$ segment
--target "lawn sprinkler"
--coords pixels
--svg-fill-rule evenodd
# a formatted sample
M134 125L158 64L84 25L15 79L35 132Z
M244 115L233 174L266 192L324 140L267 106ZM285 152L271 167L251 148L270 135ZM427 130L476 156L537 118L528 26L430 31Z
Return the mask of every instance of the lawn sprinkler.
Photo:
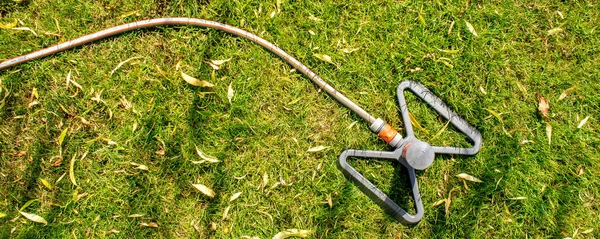
M0 70L66 50L94 41L137 29L161 26L191 25L201 27L218 29L255 42L280 57L301 72L323 90L340 103L354 112L370 125L370 129L393 148L393 151L346 150L339 157L338 166L345 176L358 186L360 190L368 196L388 213L399 221L405 224L411 224L416 223L423 217L424 211L416 177L415 170L424 170L432 164L436 154L474 155L478 152L483 141L480 132L449 108L443 101L421 84L413 81L403 81L397 88L398 101L407 136L403 137L393 128L382 119L374 117L339 92L296 59L273 44L253 34L238 28L217 22L192 18L159 18L130 23L110 28L30 53L4 61L0 63ZM396 160L407 169L414 199L416 214L412 215L402 208L347 163L348 157L359 158L372 158ZM432 146L416 138L413 131L404 94L404 90L410 90L446 119L459 131L463 133L472 140L473 146L469 148L446 147Z

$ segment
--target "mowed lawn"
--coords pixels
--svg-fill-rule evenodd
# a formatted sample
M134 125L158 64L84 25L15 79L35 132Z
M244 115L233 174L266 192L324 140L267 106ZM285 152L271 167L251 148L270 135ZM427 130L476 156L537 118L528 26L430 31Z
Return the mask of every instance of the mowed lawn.
M600 4L596 1L329 1L321 2L303 1L113 0L91 1L57 0L6 0L0 2L0 61L120 24L159 17L192 17L217 21L248 30L281 47L374 116L383 118L404 133L396 97L396 86L407 78L424 84L483 134L483 147L476 156L439 155L429 169L417 173L425 214L419 224L409 226L398 223L349 182L336 167L337 156L346 149L393 150L369 131L368 125L275 55L245 39L216 30L191 27L162 27L130 32L0 71L0 238L271 238L282 230L299 229L310 238L600 238L600 131L598 109L600 105ZM398 163L380 160L350 160L351 164L402 206L414 212L407 174ZM469 147L469 142L416 97L407 95L417 137L433 145ZM210 87L194 86L183 81L182 73L214 84ZM468 174L480 180L461 179L458 174ZM198 190L194 185L201 184L215 193Z

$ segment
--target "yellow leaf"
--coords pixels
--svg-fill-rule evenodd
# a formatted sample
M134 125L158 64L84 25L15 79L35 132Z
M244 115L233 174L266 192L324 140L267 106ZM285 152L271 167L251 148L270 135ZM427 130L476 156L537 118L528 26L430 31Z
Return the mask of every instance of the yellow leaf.
M341 50L345 53L349 53L348 54L358 50L361 48L354 48L348 49L350 48L345 48Z
M37 223L41 223L47 225L47 221L43 218L42 217L35 214L26 213L21 211L19 213L25 217L26 218L32 221Z
M63 143L67 133L68 127L67 127L64 129L63 130L59 136L58 140L58 144L60 148L61 147Z
M431 139L432 142L435 139L444 132L447 128L450 122L450 119L444 126L444 127L437 132Z
M313 56L323 61L333 64L333 62L331 57L325 54L313 54Z
M228 90L227 97L230 104L230 105L232 104L232 100L234 96L235 92L232 87L232 83L231 82L228 88Z
M211 197L212 199L215 195L215 192L211 189L204 185L200 184L192 184L196 189L207 196Z
M213 64L217 66L219 66L226 62L230 61L232 59L230 56L230 58L223 60L211 60L212 64Z
M139 15L140 10L133 10L135 11L130 11L120 16L119 18L123 19L128 17L132 15L134 15L139 16L140 14Z
M521 196L517 197L509 198L511 200L525 200L528 198L526 197Z
M451 50L437 49L439 51L445 53L451 54L455 54L459 52L461 50Z
M473 182L482 182L481 180L475 177L465 173L461 173L456 176L458 177L465 180Z
M502 123L503 123L503 119L501 118L500 114L499 114L495 111L491 109L483 108L487 111L500 121Z
M5 24L0 23L0 28L3 29L11 29L17 26L18 22L16 18L13 22Z
M419 20L422 24L426 24L426 22L424 18L421 13L418 13L418 16Z
M42 184L43 185L50 190L52 190L52 187L49 182L42 178L39 179Z
M243 192L238 192L234 194L230 197L229 202L231 202L235 200L240 197Z
M184 80L188 83L195 86L206 87L211 88L215 85L207 81L201 80L199 80L182 72L181 71L181 75Z
M517 86L521 92L525 95L527 95L527 91L525 87L517 80L516 82Z
M409 117L411 124L417 128L422 131L426 134L429 134L429 131L421 126L420 124L413 115L409 112Z
M321 146L317 146L312 148L311 148L306 151L309 152L318 152L326 149L330 147Z
M7 216L7 214L0 212L0 218L3 218Z
M577 128L579 129L583 127L586 123L590 117L591 116L589 116L585 117L578 125Z
M313 232L310 230L305 230L293 229L289 229L278 233L274 236L273 235L273 239L283 239L294 236L297 237L305 238L309 236Z
M548 35L555 35L561 32L563 32L563 29L561 28L554 28L550 30L548 30Z
M76 186L78 186L75 179L74 170L74 164L76 159L76 155L74 154L70 162L69 173L69 177L71 182Z
M136 218L145 216L145 214L132 214L127 217L131 218Z
M552 131L552 127L550 123L548 121L546 124L546 132L548 139L548 143L551 144Z
M195 147L197 154L204 160L198 161L192 161L192 163L197 164L201 164L206 162L213 163L217 163L221 161L212 156L204 154L196 145Z
M559 100L561 100L567 97L568 95L569 94L575 90L577 86L575 85L571 87L566 90L560 95Z
M28 201L19 209L19 211L23 211L24 210L29 206L35 202L40 200L36 199L32 199Z
M111 71L110 75L112 76L114 73L116 71L123 66L123 65L132 60L141 58L143 57L135 56L137 57L132 57L121 62Z
M432 206L435 207L440 205L446 203L447 200L445 199L441 199L443 200L440 200L433 204Z
M14 27L10 29L14 30L27 31L29 31L36 36L38 36L37 33L30 28L28 27Z
M478 35L475 29L474 28L469 22L465 21L467 27L470 32L477 37L478 37Z
M147 223L140 223L141 226L156 228L160 227L157 225L159 224L157 224L153 222L149 222Z
M229 211L231 207L232 206L228 206L224 211L222 218L222 220L227 220Z

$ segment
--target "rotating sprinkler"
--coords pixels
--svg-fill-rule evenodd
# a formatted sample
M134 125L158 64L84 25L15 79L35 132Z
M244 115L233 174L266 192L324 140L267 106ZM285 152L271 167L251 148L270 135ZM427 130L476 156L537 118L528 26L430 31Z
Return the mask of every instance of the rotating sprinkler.
M473 155L479 152L482 142L482 138L480 132L449 108L443 101L421 84L413 81L404 81L398 86L397 91L398 100L405 129L407 135L404 137L382 119L376 118L336 90L299 61L273 44L253 34L238 28L217 22L202 19L188 18L159 18L130 23L110 28L75 39L7 60L0 63L0 71L4 69L76 47L94 41L137 29L161 26L191 25L201 27L218 29L255 42L280 57L306 76L319 87L340 103L355 113L370 125L370 129L394 149L393 151L346 150L339 155L338 167L348 179L358 186L360 190L392 216L402 223L409 224L417 223L423 217L424 211L416 177L415 170L423 170L429 167L437 154ZM407 169L414 201L416 214L412 215L398 205L351 166L346 162L349 157L358 158L374 158L395 160ZM408 109L404 95L404 90L410 90L446 119L459 131L465 134L472 142L473 146L469 148L448 147L432 146L416 138L410 121Z

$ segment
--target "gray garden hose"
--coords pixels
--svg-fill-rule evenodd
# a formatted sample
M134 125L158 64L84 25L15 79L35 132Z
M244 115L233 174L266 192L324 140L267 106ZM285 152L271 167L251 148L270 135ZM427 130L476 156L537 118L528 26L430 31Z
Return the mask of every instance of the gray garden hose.
M0 63L0 70L4 70L10 67L82 45L90 42L137 29L167 25L190 25L221 30L250 40L262 46L283 59L310 79L318 86L343 105L357 114L370 125L371 130L396 150L392 152L353 150L346 150L339 157L338 166L345 176L352 180L368 196L398 220L404 223L417 223L423 215L423 209L414 169L423 170L430 166L434 159L436 153L473 155L478 152L482 144L481 134L466 121L453 112L443 101L433 94L422 85L412 81L403 81L398 88L398 99L407 134L406 138L402 137L394 128L380 119L372 116L359 106L347 98L318 76L307 67L275 45L253 34L238 28L217 22L192 18L159 18L130 23L110 28L75 39L7 60ZM349 165L346 161L347 157L366 158L381 158L397 160L409 170L409 176L416 207L417 214L410 215ZM403 93L406 89L410 90L427 103L442 116L449 120L455 128L468 136L473 142L473 147L469 148L445 147L432 146L415 138L408 115L408 110Z

